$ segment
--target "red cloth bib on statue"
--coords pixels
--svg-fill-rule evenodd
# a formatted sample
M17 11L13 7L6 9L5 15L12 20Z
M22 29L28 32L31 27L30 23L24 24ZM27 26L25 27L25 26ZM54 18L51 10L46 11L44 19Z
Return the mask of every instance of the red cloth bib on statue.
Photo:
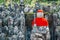
M35 23L33 19L32 24L33 27L34 23L38 26L36 27L44 26L48 26L48 21L44 18L35 18Z

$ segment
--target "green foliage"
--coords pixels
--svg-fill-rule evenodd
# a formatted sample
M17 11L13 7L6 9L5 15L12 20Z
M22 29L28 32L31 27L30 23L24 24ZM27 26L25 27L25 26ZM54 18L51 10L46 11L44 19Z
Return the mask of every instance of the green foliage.
M27 4L31 4L31 1L33 0L24 0L24 3Z
M44 5L47 4L47 5L52 3L54 1L58 3L59 5L60 1L59 3L58 0L36 0L37 1L41 4L43 3ZM33 5L34 7L34 5L30 3L34 3L31 1L35 1L33 0L24 0L24 4L25 4ZM18 2L16 3L20 4L20 0L12 0L14 2ZM4 0L0 0L0 5L3 1L4 3Z
M46 0L49 1L59 1L57 0Z
M4 2L4 0L0 0L0 3Z

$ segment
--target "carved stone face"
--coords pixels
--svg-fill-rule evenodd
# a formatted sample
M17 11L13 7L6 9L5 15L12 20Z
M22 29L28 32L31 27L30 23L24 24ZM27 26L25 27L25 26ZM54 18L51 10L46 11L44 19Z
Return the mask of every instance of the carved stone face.
M11 24L9 25L13 24L13 20L10 16L8 19L8 24Z
M2 24L2 19L0 19L0 27Z
M37 12L37 17L43 17L45 15L43 13L39 12L38 14Z
M17 35L13 35L12 38L12 40L17 40Z
M5 18L4 17L6 16L5 12L2 12L1 17Z

